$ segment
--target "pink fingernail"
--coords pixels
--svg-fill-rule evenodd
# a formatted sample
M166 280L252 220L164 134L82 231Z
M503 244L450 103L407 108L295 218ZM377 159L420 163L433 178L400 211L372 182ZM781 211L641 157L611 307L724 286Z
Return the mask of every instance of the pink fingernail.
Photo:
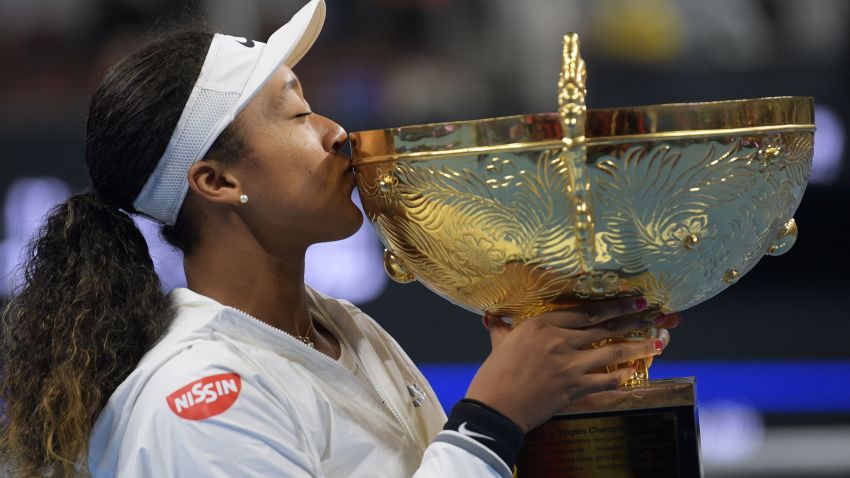
M667 328L671 328L675 327L680 323L682 319L681 315L677 314L673 314L668 316L667 317L667 322L666 326Z
M655 340L654 345L655 351L662 351L664 347L664 344L662 340Z
M634 310L643 310L647 308L648 307L648 303L646 299L642 297L635 300L634 299L633 306Z

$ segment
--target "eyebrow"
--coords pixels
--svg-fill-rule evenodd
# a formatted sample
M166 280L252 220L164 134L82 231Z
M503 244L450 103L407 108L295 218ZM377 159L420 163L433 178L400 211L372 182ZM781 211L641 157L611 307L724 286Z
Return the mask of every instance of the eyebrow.
M288 89L293 88L300 86L300 82L297 76L293 76L293 78L286 82L281 89L280 93L281 97Z

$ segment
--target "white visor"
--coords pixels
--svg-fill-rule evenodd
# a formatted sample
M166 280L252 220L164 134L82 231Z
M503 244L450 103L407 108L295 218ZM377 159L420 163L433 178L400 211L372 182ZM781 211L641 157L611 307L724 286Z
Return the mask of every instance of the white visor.
M192 164L203 158L220 133L227 127L281 65L294 66L310 48L321 30L325 16L325 0L311 0L284 25L271 35L266 43L215 33L198 77L164 153L133 204L136 211L166 225L174 225L188 189L187 173Z

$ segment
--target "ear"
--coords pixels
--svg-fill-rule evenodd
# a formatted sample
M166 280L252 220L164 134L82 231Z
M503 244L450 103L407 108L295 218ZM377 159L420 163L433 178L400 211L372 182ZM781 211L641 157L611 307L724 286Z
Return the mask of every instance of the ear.
M232 171L216 161L201 160L194 163L190 168L187 174L188 183L191 190L198 196L209 201L222 204L238 205L241 192L239 180Z

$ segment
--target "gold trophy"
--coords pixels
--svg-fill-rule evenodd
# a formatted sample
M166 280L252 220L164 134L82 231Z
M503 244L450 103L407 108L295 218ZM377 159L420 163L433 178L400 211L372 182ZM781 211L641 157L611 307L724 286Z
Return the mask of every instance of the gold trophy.
M812 98L783 97L594 110L586 110L586 72L577 34L566 34L558 94L559 112L421 125L352 133L353 161L363 208L385 246L385 269L399 283L416 280L452 302L475 313L514 317L514 324L540 313L600 299L644 295L653 309L668 313L685 310L718 294L748 272L764 256L785 253L796 240L797 230L793 217L811 173L814 131ZM517 466L518 477L689 477L702 475L693 378L649 381L647 359L623 389L587 396L530 434ZM627 340L656 333L650 328L621 338Z

